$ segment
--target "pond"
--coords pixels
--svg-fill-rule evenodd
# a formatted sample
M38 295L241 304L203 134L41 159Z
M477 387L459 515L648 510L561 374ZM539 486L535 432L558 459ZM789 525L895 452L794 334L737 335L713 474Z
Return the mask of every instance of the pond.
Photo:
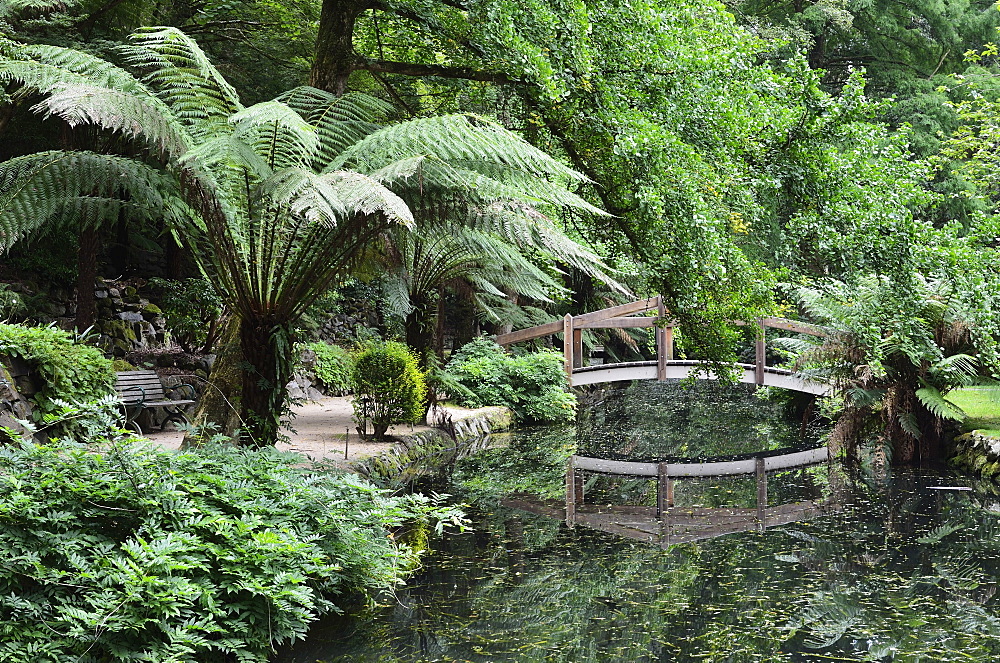
M830 507L825 515L774 527L659 547L502 505L506 492L562 498L565 457L577 446L607 453L630 444L637 455L706 457L807 443L818 431L782 416L780 403L763 402L744 388L637 384L626 389L596 393L575 428L522 432L505 445L460 462L451 489L472 505L473 531L436 540L420 574L366 613L330 619L315 626L307 640L279 658L283 663L325 661L993 661L1000 657L1000 614L996 597L1000 573L1000 502L990 487L938 468L885 474L848 473L825 465L772 474L769 481L770 506L812 499ZM746 508L757 498L753 478L678 480L676 503L689 506ZM588 496L617 503L649 504L650 482L603 477L593 481Z

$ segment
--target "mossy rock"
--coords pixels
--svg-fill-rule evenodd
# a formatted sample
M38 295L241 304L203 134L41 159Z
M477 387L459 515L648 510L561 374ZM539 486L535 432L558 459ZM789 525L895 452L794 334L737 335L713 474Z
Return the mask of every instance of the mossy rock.
M123 359L114 359L113 362L113 367L116 372L134 371L139 370L135 366L128 362Z
M162 314L162 310L156 304L149 303L142 307L141 311L144 316L153 317L158 316Z

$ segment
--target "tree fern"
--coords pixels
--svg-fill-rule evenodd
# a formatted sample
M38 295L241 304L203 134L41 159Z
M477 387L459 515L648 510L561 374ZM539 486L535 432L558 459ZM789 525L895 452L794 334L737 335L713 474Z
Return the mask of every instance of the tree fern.
M157 170L131 159L88 152L55 152L39 152L0 163L0 250L7 250L18 239L56 218L71 219L78 217L97 224L103 218L117 218L120 210L127 210L131 215L152 218L168 217L176 222L189 211L178 198L173 180Z
M259 444L275 440L290 365L288 352L294 321L310 303L354 265L372 241L392 226L421 228L416 243L439 232L434 251L443 262L435 266L426 254L412 261L426 271L409 275L420 288L462 278L481 293L483 306L493 306L512 290L538 301L559 289L549 272L536 265L561 261L614 284L595 254L565 236L551 218L560 209L592 214L601 212L567 188L587 179L493 122L466 114L390 124L391 107L368 96L353 94L337 98L313 88L297 88L275 100L246 107L194 40L173 28L148 28L136 32L123 50L125 63L140 76L89 55L55 47L0 48L0 82L20 85L20 94L39 94L43 99L33 108L71 123L117 132L147 152L136 159L80 153L51 153L5 164L0 172L0 242L3 247L57 214L90 222L121 210L144 216L163 215L188 245L240 322L241 344L251 367L243 387L244 416ZM456 233L456 226L468 226L468 234Z

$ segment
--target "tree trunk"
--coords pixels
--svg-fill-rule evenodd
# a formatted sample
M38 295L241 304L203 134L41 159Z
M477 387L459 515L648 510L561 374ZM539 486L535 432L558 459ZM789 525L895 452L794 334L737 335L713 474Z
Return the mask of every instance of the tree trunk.
M432 352L434 338L432 321L428 320L429 313L435 305L425 299L413 300L414 308L407 316L404 322L405 338L407 344L415 353L422 366L426 367L428 353Z
M79 234L76 327L81 331L91 327L95 324L97 311L95 293L95 287L97 276L97 260L100 244L99 230L94 225L88 224L81 227Z
M453 317L454 330L453 345L453 351L457 350L474 339L476 332L475 308L472 299L472 290L463 288L458 291Z
M234 316L228 316L223 322L218 352L206 386L198 402L192 421L194 428L200 428L208 424L214 425L216 432L232 440L241 426L240 411L241 405L240 396L243 380L243 356L239 339L239 326ZM201 441L194 435L187 433L182 444L185 448L196 445Z
M346 91L348 79L355 66L355 59L353 45L353 34L357 17L371 5L370 0L323 0L320 18L316 48L316 53L310 76L310 85L327 91L339 96Z
M292 378L294 359L292 349L294 344L288 323L259 318L240 320L240 342L246 368L250 374L244 376L242 390L242 413L247 434L243 440L244 445L260 448L274 445L278 439L281 419L287 411L287 384Z

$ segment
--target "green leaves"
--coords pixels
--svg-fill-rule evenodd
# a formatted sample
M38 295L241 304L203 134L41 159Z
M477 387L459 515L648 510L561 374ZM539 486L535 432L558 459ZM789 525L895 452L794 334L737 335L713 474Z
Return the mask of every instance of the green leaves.
M70 441L0 448L0 542L6 553L0 572L0 659L14 663L73 660L97 662L131 660L222 662L232 660L267 662L274 646L302 638L310 622L322 614L337 610L334 598L358 591L363 593L394 586L415 561L415 551L385 535L387 529L437 513L447 521L457 514L421 497L389 498L357 478L310 474L298 468L298 460L273 452L243 452L229 448L204 449L196 453L174 454L107 431L94 442L108 449L102 455Z
M576 411L576 397L568 388L562 355L550 350L521 355L511 355L489 338L477 338L456 352L447 366L447 371L475 396L462 398L462 404L468 407L499 405L511 408L519 421L526 423L552 423L573 421Z
M0 356L16 357L25 361L40 382L38 392L32 397L37 408L35 416L39 419L57 409L53 399L84 401L90 401L112 393L115 377L111 362L96 348L77 342L70 333L53 327L23 327L16 325L0 324Z

